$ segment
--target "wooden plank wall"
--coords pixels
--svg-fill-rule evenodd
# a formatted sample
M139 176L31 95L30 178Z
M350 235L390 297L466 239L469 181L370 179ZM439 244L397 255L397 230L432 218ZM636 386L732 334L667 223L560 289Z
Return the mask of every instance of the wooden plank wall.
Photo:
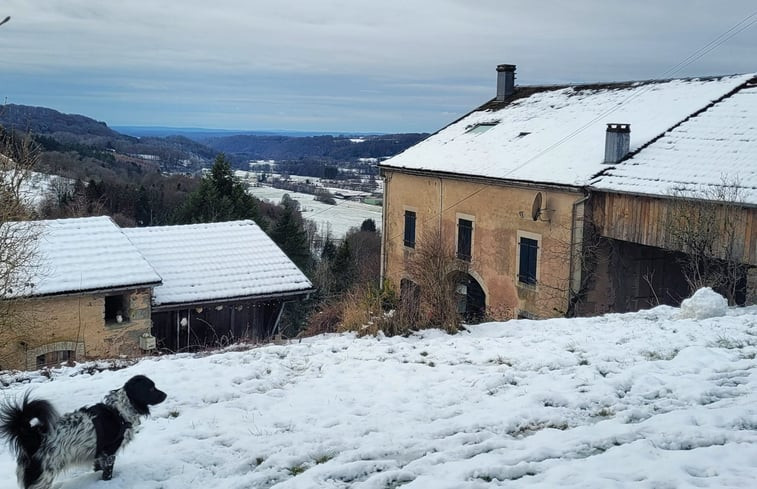
M684 251L675 248L667 232L668 220L671 210L670 200L658 198L610 193L594 193L591 200L594 220L600 236L634 243L677 251ZM737 252L742 258L741 262L757 266L757 209L748 207L740 207L741 214L737 220L738 229L736 235L742 239L735 243Z

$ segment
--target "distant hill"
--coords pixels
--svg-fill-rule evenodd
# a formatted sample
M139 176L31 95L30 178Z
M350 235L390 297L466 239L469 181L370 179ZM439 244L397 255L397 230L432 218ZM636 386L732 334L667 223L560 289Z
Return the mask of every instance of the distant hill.
M361 158L381 158L395 155L426 138L429 134L421 133L409 133L405 134L394 134L357 136L335 136L327 135L304 137L294 137L278 135L268 136L242 135L210 138L203 142L216 150L233 156L238 159L267 160L321 159L333 161L349 161Z
M197 141L203 141L208 139L242 135L263 136L277 136L300 137L327 135L337 135L337 133L313 131L264 130L263 131L253 130L220 129L200 128L175 127L157 126L112 126L113 129L123 134L136 137L155 137L182 136Z
M39 134L66 134L82 136L93 136L118 139L126 137L108 127L106 123L82 115L72 114L65 114L50 108L12 104L8 104L0 107L0 124L9 129L13 129L23 132L29 132Z
M123 133L109 127L106 123L79 114L65 114L49 108L10 104L0 107L0 127L33 133L44 150L58 155L72 152L101 161L104 167L113 167L115 160L124 161L119 155L149 162L166 172L193 172L210 165L218 152L226 153L238 167L246 167L248 160L261 160L298 161L304 164L317 163L350 163L362 158L374 158L379 159L396 155L425 138L429 134L371 134L337 135L312 132L282 131L244 131L189 128L134 126L119 126Z

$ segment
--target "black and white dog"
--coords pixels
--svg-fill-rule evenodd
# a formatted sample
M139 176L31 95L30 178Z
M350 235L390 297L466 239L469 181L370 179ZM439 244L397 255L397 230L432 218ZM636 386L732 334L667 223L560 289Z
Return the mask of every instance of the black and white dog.
M95 471L103 470L102 479L109 480L112 476L116 450L132 439L136 428L140 423L140 416L149 414L149 406L162 403L167 395L156 388L154 382L144 375L137 375L130 379L122 388L111 391L105 398L103 402L60 416L50 402L43 400L30 400L27 392L20 404L8 404L0 408L0 436L6 437L17 456L17 473L19 484L26 489L49 489L56 475L68 467L74 465L94 463Z

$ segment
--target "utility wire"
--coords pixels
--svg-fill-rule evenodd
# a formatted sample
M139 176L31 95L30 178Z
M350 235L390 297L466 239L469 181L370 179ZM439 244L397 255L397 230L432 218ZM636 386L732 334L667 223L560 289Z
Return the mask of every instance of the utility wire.
M662 79L673 75L704 56L735 36L757 23L757 10L743 18L733 26L713 39L680 62L667 70L658 77ZM590 121L581 126L530 158L505 173L502 178L511 174L537 159L569 141L598 121L617 111L634 99L653 89L653 85L648 85L630 95L615 106L604 111ZM449 205L437 213L433 213L420 223L424 224L437 218L444 213L488 188L488 185L481 184L479 188L468 195ZM387 241L392 241L402 236L402 232L387 238ZM381 227L386 227L384 222Z
M658 76L657 79L664 79L672 77L686 67L705 56L724 43L757 23L757 11L754 11L695 51L679 62ZM506 172L501 178L506 177L571 140L598 121L610 115L626 105L631 101L651 90L655 87L650 84L635 91L613 107L602 112L591 120L579 127L528 159ZM432 214L420 223L424 224L437 218L444 213L473 197L489 187L481 183L479 188L464 197L445 207L440 211ZM332 210L342 204L336 204L335 206L311 213L306 219ZM393 236L387 237L387 241L392 241L402 236L403 231ZM386 233L386 223L382 223L382 231Z

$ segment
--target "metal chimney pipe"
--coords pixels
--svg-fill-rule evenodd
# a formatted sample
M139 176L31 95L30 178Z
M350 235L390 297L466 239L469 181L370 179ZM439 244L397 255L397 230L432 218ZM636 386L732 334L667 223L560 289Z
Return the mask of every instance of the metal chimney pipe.
M515 89L515 73L516 65L501 64L496 67L497 75L497 86L496 101L502 102L503 101L514 93Z
M629 153L630 147L630 124L608 123L606 131L605 156L604 164L613 164L617 163L621 160Z

